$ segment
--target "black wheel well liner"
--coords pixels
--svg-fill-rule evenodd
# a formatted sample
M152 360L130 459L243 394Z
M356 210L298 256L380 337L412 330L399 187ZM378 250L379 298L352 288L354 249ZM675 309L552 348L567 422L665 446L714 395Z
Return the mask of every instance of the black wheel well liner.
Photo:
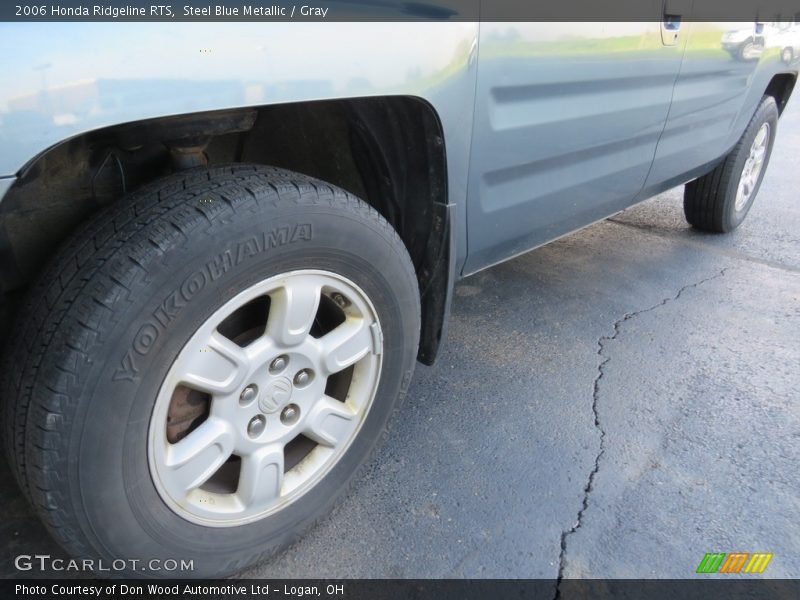
M412 96L383 96L277 104L174 116L120 124L84 133L51 147L25 165L0 205L0 256L0 283L5 292L26 286L56 250L57 246L94 212L134 189L187 164L175 162L176 149L185 158L187 150L213 164L225 162L252 162L286 168L338 185L370 203L394 226L407 248L417 273L422 305L422 329L418 359L432 365L442 339L454 277L454 258L452 212L448 202L447 167L443 129L435 109L423 99Z
M793 73L780 73L773 76L765 91L765 95L769 95L774 98L778 107L779 114L782 113L793 91L797 78L797 72Z

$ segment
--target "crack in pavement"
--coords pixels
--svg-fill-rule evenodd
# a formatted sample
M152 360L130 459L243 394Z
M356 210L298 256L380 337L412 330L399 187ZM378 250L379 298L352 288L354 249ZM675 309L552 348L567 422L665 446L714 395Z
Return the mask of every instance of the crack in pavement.
M679 300L684 292L724 276L727 271L734 267L726 267L716 274L694 283L683 286L674 296L666 298L654 305L642 310L627 313L613 324L613 335L602 335L597 342L597 356L600 360L593 383L592 410L594 421L594 425L600 435L600 442L593 466L589 474L587 483L583 491L583 499L574 524L569 530L562 531L560 542L559 567L556 582L554 599L558 600L561 596L561 586L566 565L567 539L581 527L584 515L588 508L589 496L593 490L595 479L599 470L600 462L605 452L605 445L606 433L600 421L598 407L599 387L605 373L605 368L611 358L603 354L608 343L616 340L624 323L636 317L653 311L669 303Z

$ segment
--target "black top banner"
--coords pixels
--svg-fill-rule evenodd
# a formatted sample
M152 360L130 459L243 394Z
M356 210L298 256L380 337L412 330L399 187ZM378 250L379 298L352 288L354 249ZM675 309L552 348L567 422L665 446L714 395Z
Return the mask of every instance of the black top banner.
M19 0L4 0L0 5L0 21L43 22L95 21L184 22L244 21L249 22L319 22L386 21L583 22L660 21L666 18L688 21L800 22L800 0L454 0L322 0L304 2L231 0L181 0L177 2L130 0L104 1L60 0L37 1Z

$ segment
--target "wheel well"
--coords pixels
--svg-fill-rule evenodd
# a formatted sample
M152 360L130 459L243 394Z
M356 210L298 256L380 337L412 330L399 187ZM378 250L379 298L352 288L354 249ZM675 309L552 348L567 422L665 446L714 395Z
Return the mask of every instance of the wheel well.
M125 193L173 171L200 164L250 162L286 168L327 181L361 197L379 211L397 230L415 265L421 293L423 327L419 355L421 362L432 363L441 337L452 264L445 150L441 125L433 107L416 97L395 96L387 97L306 102L175 116L119 125L87 133L54 146L26 165L0 205L0 282L5 292L27 286L61 242L97 210L124 197Z
M779 113L782 113L791 95L797 79L797 74L787 73L774 75L767 88L764 94L774 97L777 104Z

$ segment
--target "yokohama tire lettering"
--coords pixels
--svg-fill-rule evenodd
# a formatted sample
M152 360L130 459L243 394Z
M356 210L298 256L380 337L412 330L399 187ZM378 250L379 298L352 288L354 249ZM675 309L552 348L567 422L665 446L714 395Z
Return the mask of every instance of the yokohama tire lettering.
M244 260L276 247L300 241L308 241L313 238L312 224L298 224L293 226L283 226L239 242L234 249L227 249L215 257L201 268L187 276L176 290L170 293L135 334L130 348L123 357L112 378L115 382L120 380L135 381L139 378L138 359L147 355L154 346L167 326L191 300L196 295L204 289L209 282L213 282L232 268L241 264Z

